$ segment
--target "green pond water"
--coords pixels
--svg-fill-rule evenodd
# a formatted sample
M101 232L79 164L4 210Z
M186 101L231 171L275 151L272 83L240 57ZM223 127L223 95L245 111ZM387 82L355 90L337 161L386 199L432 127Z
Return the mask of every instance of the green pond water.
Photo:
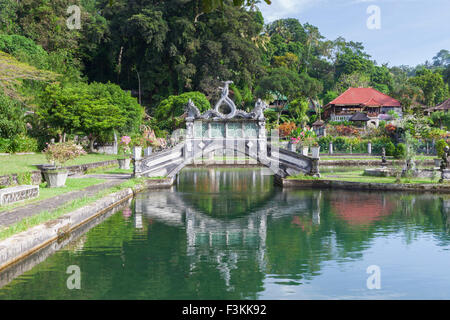
M450 196L444 195L347 191L339 190L282 190L273 186L273 177L258 169L186 169L180 173L174 190L150 191L139 195L120 210L78 236L53 254L0 274L0 299L450 299ZM79 267L81 288L69 290L67 286L69 265ZM372 284L375 275L379 280L379 289L369 289L367 283ZM366 271L370 266L380 272L373 274Z

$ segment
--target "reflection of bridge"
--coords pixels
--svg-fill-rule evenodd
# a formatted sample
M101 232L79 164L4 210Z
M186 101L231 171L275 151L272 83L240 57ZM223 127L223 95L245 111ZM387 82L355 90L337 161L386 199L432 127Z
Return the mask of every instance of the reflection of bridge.
M197 159L212 158L215 153L228 150L233 158L244 156L250 158L253 163L258 163L271 169L277 176L284 177L301 173L318 176L318 159L316 159L283 149L279 149L273 144L267 142L264 113L266 105L259 99L253 111L249 113L237 109L233 102L228 97L228 81L223 91L221 98L213 110L209 110L202 114L190 100L185 110L187 114L186 123L186 134L185 141L170 149L149 156L142 159L135 159L134 176L166 176L173 179L186 165L197 163ZM222 104L226 104L228 114L221 113ZM278 136L271 137L278 141Z
M320 205L321 192L319 191L313 199L309 198L302 201L292 193L282 192L277 192L262 206L251 210L247 215L231 219L214 218L202 212L185 201L180 193L168 191L162 192L141 194L137 196L135 205L136 221L140 224L144 216L169 225L186 229L187 245L187 255L190 260L190 267L191 273L203 257L215 257L218 269L224 279L228 289L230 290L231 270L237 268L237 262L248 258L248 254L255 256L260 271L265 269L265 262L267 223L267 219L279 219L287 216L300 215L306 215L311 217L312 223L316 225L320 223ZM249 249L244 252L238 249L243 245Z

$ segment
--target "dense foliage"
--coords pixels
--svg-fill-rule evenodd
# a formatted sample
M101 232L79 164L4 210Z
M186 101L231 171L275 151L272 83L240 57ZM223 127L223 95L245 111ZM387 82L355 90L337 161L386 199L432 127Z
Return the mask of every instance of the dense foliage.
M442 49L432 60L416 67L377 65L359 42L348 41L341 37L331 40L324 38L316 26L296 19L283 19L267 24L257 8L258 0L188 0L184 1L70 0L53 1L47 0L0 0L0 78L1 90L16 102L8 102L21 116L28 110L27 120L9 116L0 129L3 139L14 140L11 134L26 136L25 123L30 123L28 133L40 139L41 149L44 141L53 138L64 141L67 135L88 135L92 147L95 141L109 141L113 132L133 136L139 134L140 128L149 126L160 137L183 126L183 105L191 98L202 112L219 96L218 88L223 80L234 80L230 89L237 106L250 111L256 98L263 98L270 102L276 100L280 108L266 110L269 129L285 122L292 122L297 126L310 125L321 116L321 107L350 87L371 86L400 100L406 113L421 115L425 106L433 106L449 98L450 64L450 52ZM71 29L66 26L67 9L71 4L81 7L81 29ZM433 116L432 125L445 129L449 123L446 114Z

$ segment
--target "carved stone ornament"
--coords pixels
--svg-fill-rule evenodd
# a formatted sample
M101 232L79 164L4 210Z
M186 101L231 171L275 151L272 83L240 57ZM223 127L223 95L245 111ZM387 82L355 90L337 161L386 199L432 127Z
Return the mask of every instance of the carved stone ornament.
M267 104L260 99L258 99L253 110L249 113L242 110L238 110L234 102L230 99L229 94L229 85L233 83L232 81L225 81L224 86L220 88L222 91L220 99L217 102L214 109L208 110L202 114L192 101L190 99L185 108L185 110L187 115L186 120L188 121L192 121L196 119L229 119L238 118L247 119L258 120L265 121L264 110L268 107ZM227 108L228 113L224 114L220 110L224 104Z

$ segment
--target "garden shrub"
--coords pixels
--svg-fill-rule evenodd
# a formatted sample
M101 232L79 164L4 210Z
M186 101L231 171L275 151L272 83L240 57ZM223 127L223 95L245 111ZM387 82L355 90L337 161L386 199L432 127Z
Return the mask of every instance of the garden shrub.
M436 149L437 155L440 159L444 154L444 148L448 145L444 139L441 139L436 142Z
M38 143L36 139L29 137L25 135L19 135L15 137L14 137L11 143L11 147L10 148L11 152L34 152L38 151Z
M11 141L10 139L2 138L0 136L0 153L7 153L11 152Z
M391 142L390 142L386 145L385 149L387 157L388 156L393 156L395 153L396 149L395 145Z
M359 137L352 136L354 137L338 136L334 137L330 135L325 136L327 137L322 137L317 140L321 148L321 150L328 151L329 147L329 143L332 142L334 151L339 152L350 152L350 145L352 148L352 153L367 153L367 145L370 140L372 144L372 154L381 154L383 146L386 150L386 155L393 155L395 151L395 146L388 137L381 137L370 139L362 139ZM387 149L391 148L389 149L389 154ZM388 147L389 143L391 145Z
M291 122L284 122L286 123L282 123L279 127L280 136L282 137L286 137L290 135L292 132L292 131L296 129L296 127L295 123Z
M337 137L336 137L333 143L333 148L337 151L338 151L342 152L347 150L348 142L347 144L347 139L344 137L339 136Z
M406 155L406 148L405 144L401 143L399 143L396 148L394 156L397 159L405 159Z
M372 154L380 154L382 153L382 149L384 146L385 150L387 146L391 141L391 139L387 137L379 137L371 139L372 145Z
M318 143L320 147L320 150L325 151L329 151L329 143L334 141L334 138L330 135L326 135L328 136L323 136L318 139Z

